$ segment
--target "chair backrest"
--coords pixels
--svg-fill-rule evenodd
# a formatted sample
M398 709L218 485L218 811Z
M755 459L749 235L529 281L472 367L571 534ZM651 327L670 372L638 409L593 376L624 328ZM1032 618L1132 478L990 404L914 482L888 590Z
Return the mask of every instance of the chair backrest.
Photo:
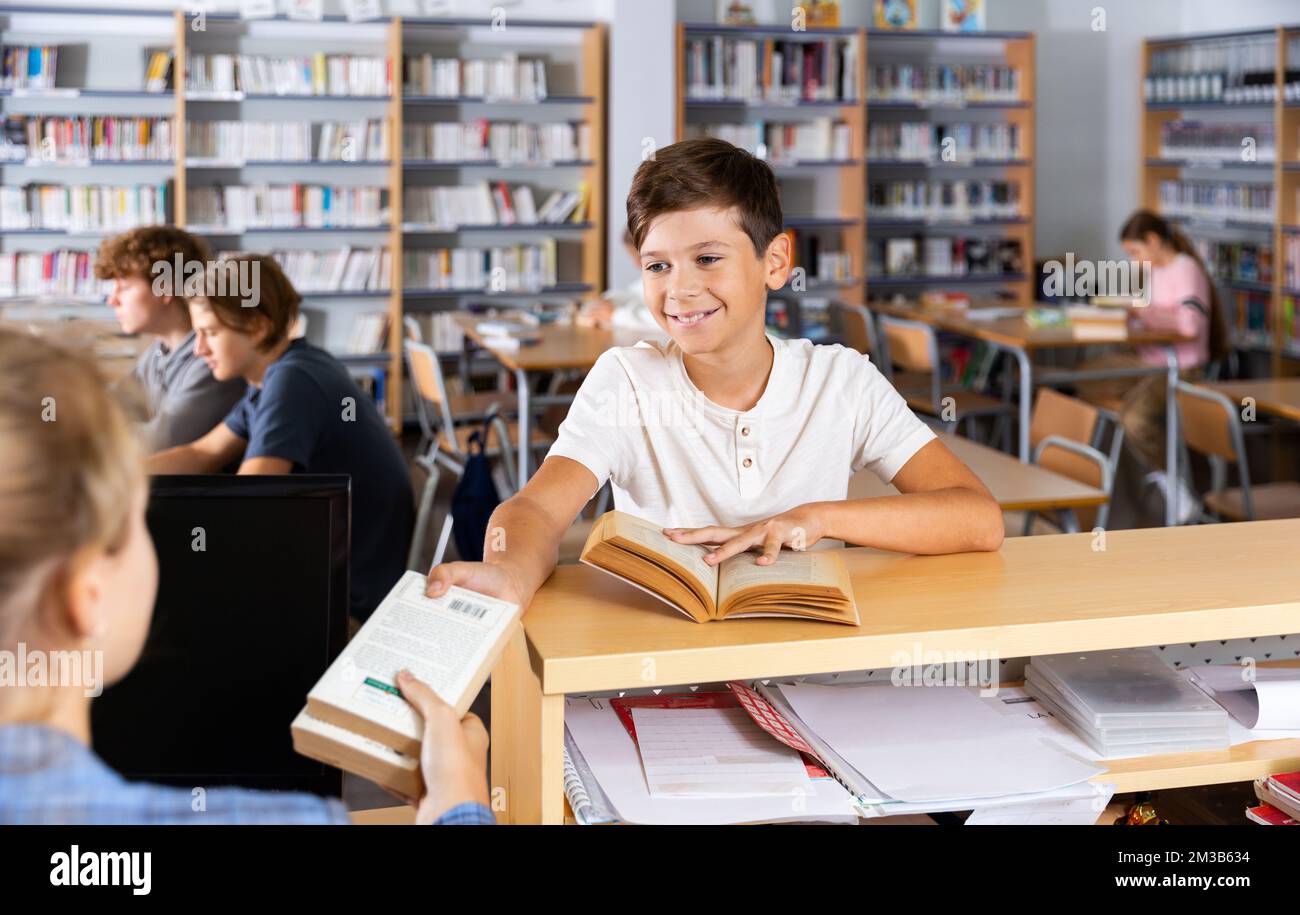
M864 306L844 303L839 303L835 306L839 316L842 334L847 345L864 354L876 355L875 335L870 312Z
M1233 404L1224 394L1184 382L1179 382L1177 389L1177 400L1183 436L1189 448L1202 454L1220 458L1231 463L1238 463L1243 452L1241 448L1242 437L1237 413Z
M453 442L455 437L452 433L453 423L447 391L440 364L436 354L428 345L407 339L404 343L404 352L415 398L418 417L423 434L431 439L439 427Z
M880 321L887 348L888 357L892 364L908 371L921 372L935 372L937 368L937 342L932 328L924 323L882 315Z
M418 320L414 316L406 315L403 319L404 330L406 339L416 343L425 343L423 332Z
M1100 506L1084 506L1076 509L1075 514L1081 530L1092 530L1095 526L1105 527L1108 519L1109 501L1113 486L1114 470L1108 457L1088 444L1062 435L1053 434L1045 437L1036 444L1033 454L1035 463L1044 468L1073 480L1083 485L1099 489L1106 493L1108 501Z
M1083 401L1046 387L1040 387L1036 393L1030 425L1029 437L1031 446L1035 446L1050 436L1057 436L1086 445L1091 445L1097 428L1099 413L1098 408Z

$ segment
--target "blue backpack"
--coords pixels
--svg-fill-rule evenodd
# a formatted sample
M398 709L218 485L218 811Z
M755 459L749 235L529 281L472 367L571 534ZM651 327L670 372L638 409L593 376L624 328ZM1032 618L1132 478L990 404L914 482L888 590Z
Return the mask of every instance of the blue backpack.
M452 533L461 560L478 562L483 560L483 548L491 515L502 501L492 476L490 462L484 452L491 418L481 428L470 435L467 445L468 454L463 473L454 491L451 502L453 525Z

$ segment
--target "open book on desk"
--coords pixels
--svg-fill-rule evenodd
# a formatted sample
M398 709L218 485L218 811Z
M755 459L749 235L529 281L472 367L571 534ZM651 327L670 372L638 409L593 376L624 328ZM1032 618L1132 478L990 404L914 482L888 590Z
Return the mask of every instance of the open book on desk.
M698 622L747 617L790 617L856 625L860 623L848 572L838 551L782 551L772 565L757 565L754 553L740 553L713 567L704 561L708 547L674 542L656 525L620 511L609 511L595 523L579 559L654 596Z

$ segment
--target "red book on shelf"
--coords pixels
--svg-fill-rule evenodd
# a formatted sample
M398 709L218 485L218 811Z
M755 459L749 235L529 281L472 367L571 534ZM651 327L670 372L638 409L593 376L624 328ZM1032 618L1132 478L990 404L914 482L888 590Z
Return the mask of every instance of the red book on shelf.
M1288 816L1283 812L1267 804L1263 804L1258 806L1247 808L1246 813L1247 818L1261 825L1276 826L1291 826L1300 825L1300 823Z

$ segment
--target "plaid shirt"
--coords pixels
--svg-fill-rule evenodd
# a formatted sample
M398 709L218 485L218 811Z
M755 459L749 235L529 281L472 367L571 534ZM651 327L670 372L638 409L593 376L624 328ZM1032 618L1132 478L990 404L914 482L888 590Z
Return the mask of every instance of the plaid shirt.
M71 735L39 724L0 725L0 824L349 824L347 810L340 801L302 793L283 793L231 788L206 789L201 811L193 809L196 799L189 789L126 781ZM439 818L435 825L494 823L493 814L480 804L459 804Z

